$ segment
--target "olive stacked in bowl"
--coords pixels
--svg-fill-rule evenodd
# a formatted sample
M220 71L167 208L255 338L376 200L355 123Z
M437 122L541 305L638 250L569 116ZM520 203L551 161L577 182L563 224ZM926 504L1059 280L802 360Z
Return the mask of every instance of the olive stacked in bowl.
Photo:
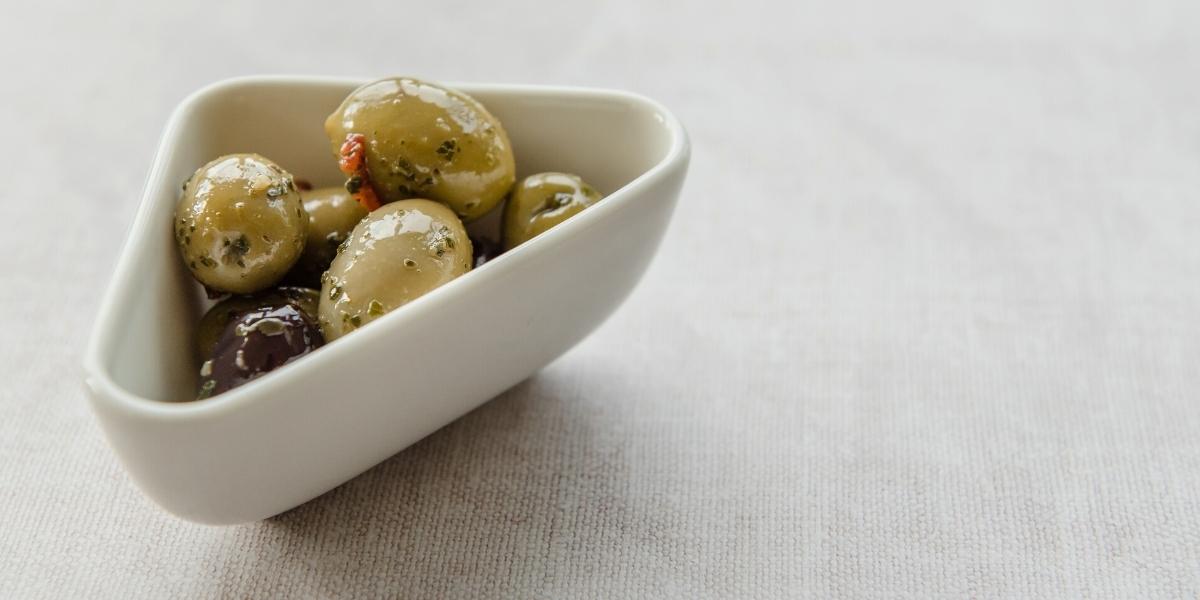
M388 78L369 83L353 91L324 123L335 161L347 178L343 187L310 189L282 167L257 153L220 156L197 170L184 185L172 226L184 264L213 298L222 298L200 320L196 337L200 368L197 399L207 398L241 385L346 335L543 232L599 201L602 195L574 174L538 173L517 181L513 151L502 124L477 101L458 91L413 78ZM502 239L471 238L463 225L496 210L504 202Z

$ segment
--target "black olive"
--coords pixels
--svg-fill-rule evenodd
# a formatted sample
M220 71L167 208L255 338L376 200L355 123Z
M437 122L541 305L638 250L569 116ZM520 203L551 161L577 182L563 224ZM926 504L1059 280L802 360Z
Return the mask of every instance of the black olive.
M245 296L239 295L231 296L216 304L208 310L197 325L196 342L197 357L201 361L211 358L218 340L232 320L254 309L271 308L287 304L294 305L313 322L317 320L318 290L301 287L278 287L257 294Z
M228 391L309 353L324 344L324 340L316 323L294 304L284 304L279 306L256 308L242 314L229 322L217 342L211 359L204 362L199 383L198 400Z
M503 249L499 244L487 238L479 237L471 237L473 253L473 268L477 268L482 265L492 260L502 253Z

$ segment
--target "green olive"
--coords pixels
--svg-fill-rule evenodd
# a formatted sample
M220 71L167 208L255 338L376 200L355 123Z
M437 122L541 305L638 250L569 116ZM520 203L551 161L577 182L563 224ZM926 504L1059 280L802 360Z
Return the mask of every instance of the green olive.
M174 225L176 240L185 263L198 280L212 290L242 294L252 293L272 286L284 276L300 256L304 246L308 220L292 176L272 162L257 154L234 154L220 157L197 170L188 181L176 208Z
M319 321L326 340L331 341L407 303L469 271L472 260L472 246L464 227L456 215L442 204L424 199L411 199L388 204L372 212L356 226L323 278L319 310Z
M369 83L352 92L324 124L336 156L350 133L364 135L366 166L370 182L381 202L386 203L409 198L427 198L447 204L463 221L471 221L485 214L501 202L515 180L514 158L508 137L500 122L470 96L438 85L409 78L390 78Z
M231 296L212 306L202 317L197 327L196 348L198 358L203 361L212 357L213 349L229 322L251 311L258 309L273 309L286 305L294 306L314 323L317 322L319 299L317 290L303 287L280 287L249 296Z
M367 215L367 211L358 204L343 187L328 187L309 191L300 191L304 207L309 219L306 242L303 252L287 278L287 282L305 286L320 287L320 276L329 266L336 255L338 246L346 239L355 225Z
M576 175L552 172L547 172L527 176L514 189L504 211L503 228L505 249L511 249L548 230L599 201L602 195Z

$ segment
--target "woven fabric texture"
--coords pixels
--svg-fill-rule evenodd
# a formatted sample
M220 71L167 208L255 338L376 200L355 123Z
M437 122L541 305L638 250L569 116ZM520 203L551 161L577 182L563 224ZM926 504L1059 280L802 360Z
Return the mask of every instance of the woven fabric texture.
M9 3L0 8L0 173L0 320L0 598L293 597L814 597L1196 597L1200 592L1200 28L1196 2L739 2L716 6L679 2L532 3L353 3L119 2ZM607 325L544 371L365 474L298 509L261 523L219 529L190 524L163 513L136 490L106 444L81 392L80 356L168 113L187 93L217 79L257 72L373 76L409 74L444 80L571 84L628 89L659 99L682 117L694 143L692 168L672 227L644 282Z

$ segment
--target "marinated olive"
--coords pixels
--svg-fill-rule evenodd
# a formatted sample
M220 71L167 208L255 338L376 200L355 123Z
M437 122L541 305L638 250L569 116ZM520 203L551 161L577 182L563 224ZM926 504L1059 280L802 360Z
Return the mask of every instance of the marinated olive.
M507 251L555 226L600 200L602 195L576 175L563 173L548 172L527 176L515 187L505 208L503 218L504 244Z
M472 245L460 220L444 205L426 199L413 199L392 203L372 212L356 226L323 278L319 309L320 325L327 340L331 341L397 308L470 270L472 258Z
M247 313L257 309L271 309L290 304L296 307L312 322L316 324L319 300L317 290L303 287L281 287L250 296L231 296L211 307L203 316L198 324L196 340L197 344L197 355L202 362L212 357L213 351L229 322Z
M184 261L197 279L212 290L242 294L251 293L268 288L280 280L298 259L304 247L308 219L291 175L269 160L254 154L235 154L221 157L198 169L188 181L175 211L175 236Z
M465 221L476 219L494 208L503 198L515 180L514 158L508 137L500 122L475 100L463 93L411 78L389 78L367 84L352 92L325 122L325 129L344 170L350 177L346 187L352 192L368 191L383 204L409 198L428 198L446 204ZM360 195L360 199L371 210L373 201Z
M216 395L243 384L310 352L323 344L323 338L315 323L293 304L284 304L277 307L264 307L252 309L229 322L216 343L212 357L203 363L200 373L198 400Z
M367 211L358 204L343 187L328 187L300 193L309 219L307 240L300 258L286 278L287 282L306 286L319 287L321 274L328 268L336 254L339 246L358 222L367 215Z

